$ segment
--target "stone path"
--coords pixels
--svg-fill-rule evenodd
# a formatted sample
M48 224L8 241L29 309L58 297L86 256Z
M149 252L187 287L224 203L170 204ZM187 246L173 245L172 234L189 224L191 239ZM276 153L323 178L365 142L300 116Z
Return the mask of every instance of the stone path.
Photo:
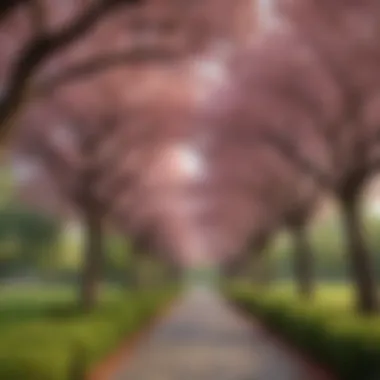
M267 338L260 328L256 328L250 323L245 320L220 297L211 291L203 290L194 290L184 297L171 313L136 350L112 380L316 380L305 369L302 365Z

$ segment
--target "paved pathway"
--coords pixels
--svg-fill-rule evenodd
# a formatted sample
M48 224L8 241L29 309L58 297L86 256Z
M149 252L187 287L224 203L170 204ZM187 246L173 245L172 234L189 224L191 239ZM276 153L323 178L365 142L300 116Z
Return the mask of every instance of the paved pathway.
M136 350L112 380L314 380L296 360L290 357L267 338L263 332L242 318L216 294L205 290L195 290L185 296L169 315Z

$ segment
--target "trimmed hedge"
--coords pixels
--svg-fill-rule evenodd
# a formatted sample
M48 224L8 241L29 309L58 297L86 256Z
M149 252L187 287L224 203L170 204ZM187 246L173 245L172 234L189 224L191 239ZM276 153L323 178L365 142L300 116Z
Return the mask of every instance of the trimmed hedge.
M330 367L342 380L380 380L380 318L359 317L352 312L335 308L330 308L322 303L307 303L290 295L279 292L260 292L244 287L236 287L227 291L227 296L235 302L239 307L262 320L290 341L310 354L316 359Z
M174 292L168 290L133 294L121 300L105 303L91 314L87 315L70 312L70 309L56 311L54 315L46 316L37 320L12 324L2 331L0 341L0 379L9 380L84 380L86 375L93 365L104 357L123 340L146 324L157 312L161 308L173 298Z

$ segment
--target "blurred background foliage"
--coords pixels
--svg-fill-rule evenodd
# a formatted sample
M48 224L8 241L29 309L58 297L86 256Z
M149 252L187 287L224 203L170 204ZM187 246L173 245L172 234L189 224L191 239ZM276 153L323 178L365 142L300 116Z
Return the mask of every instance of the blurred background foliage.
M46 281L67 283L78 279L81 271L83 260L83 232L79 223L74 220L61 220L55 216L42 213L21 203L17 198L13 186L14 181L11 169L4 163L0 168L0 283L10 282L41 281ZM110 231L106 237L105 246L106 257L104 267L105 281L123 284L128 281L128 276L131 281L137 265L142 277L149 278L159 274L162 270L157 262L147 259L137 259L133 257L132 246L126 237Z
M124 340L148 323L176 294L176 289L166 275L164 264L153 258L141 258L133 249L127 238L110 231L105 238L105 260L98 299L94 308L88 313L78 306L78 291L84 260L84 233L79 222L44 213L20 202L13 186L14 180L10 168L3 164L0 168L0 333L2 337L0 344L0 379L25 380L68 380L77 379L84 380L97 364L113 351Z
M349 270L345 253L345 245L341 222L336 214L331 213L328 217L318 221L311 225L310 232L310 240L313 251L315 263L315 275L318 280L332 282L342 282L349 281ZM288 233L283 232L274 240L272 245L267 249L268 257L265 259L270 262L273 278L281 281L293 279L293 264L291 259L293 250L291 238ZM365 218L365 231L375 260L375 267L377 278L380 278L380 236L378 232L380 229L380 217L372 213L368 212Z

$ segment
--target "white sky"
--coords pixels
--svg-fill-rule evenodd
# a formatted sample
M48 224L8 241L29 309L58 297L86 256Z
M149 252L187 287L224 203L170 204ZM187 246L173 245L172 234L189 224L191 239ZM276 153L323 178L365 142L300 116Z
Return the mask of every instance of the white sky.
M261 29L265 29L276 25L277 21L276 15L275 12L276 0L256 0L258 1L254 1L254 11L256 14L256 6L258 6L259 10L259 21L260 27Z
M226 73L226 71L220 61L216 60L206 59L208 60L202 60L202 61L198 63L198 69L201 76L203 78L214 83L218 83L222 81L225 77Z
M178 151L179 155L179 164L181 168L182 166L183 173L191 178L196 178L202 175L203 169L203 163L200 156L195 150L188 146L181 146Z
M171 177L173 175L177 179L186 179L192 180L197 178L203 175L204 166L201 158L195 149L190 146L183 144L172 147L168 155L168 169Z

